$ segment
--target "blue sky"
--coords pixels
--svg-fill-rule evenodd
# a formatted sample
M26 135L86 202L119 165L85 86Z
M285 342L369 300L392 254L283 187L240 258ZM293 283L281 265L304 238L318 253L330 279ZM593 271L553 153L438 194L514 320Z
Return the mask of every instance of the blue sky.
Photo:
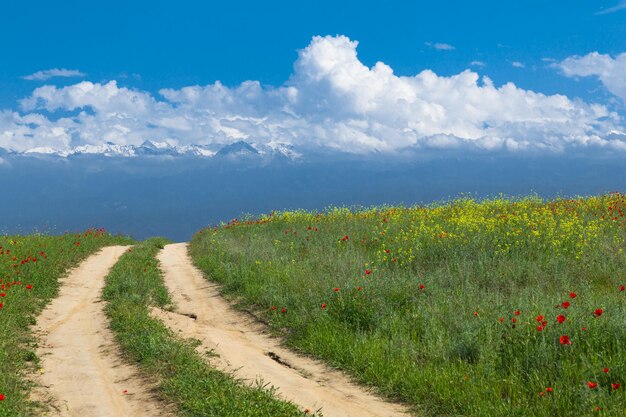
M487 76L497 89L510 81L523 90L549 95L561 94L576 102L578 98L587 104L600 103L609 112L624 116L623 89L626 58L618 62L617 57L626 51L626 2L622 0L573 0L500 2L488 1L411 1L382 3L374 1L255 2L153 1L62 2L5 0L0 8L0 109L21 114L55 112L50 121L84 108L98 113L98 106L86 102L78 106L59 102L58 98L37 98L50 104L25 106L19 103L44 84L60 88L86 81L103 85L114 80L116 89L125 88L147 94L146 99L162 101L162 89L174 90L193 85L206 86L221 81L226 87L235 88L245 80L256 80L263 86L280 87L294 76L294 65L300 57L299 52L311 44L314 36L343 36L357 43L358 61L369 68L381 61L391 68L395 76L412 76L431 69L438 77L450 77L469 69L481 76ZM604 79L589 69L600 66L599 59L614 69ZM67 144L88 143L78 139L77 127L64 127L68 132ZM13 120L3 128L14 133L33 123ZM168 131L151 134L158 139L184 137ZM601 136L625 123L617 121L597 133ZM607 116L595 114L587 126L595 126ZM437 134L456 135L459 130L446 126ZM462 139L479 137L479 133L463 130ZM75 75L70 77L44 77L56 68L56 74ZM487 116L483 124L497 124L502 122ZM37 146L44 146L47 136L41 135ZM312 120L311 109L301 112ZM588 57L587 61L570 61L578 57ZM144 123L154 125L152 118Z
M626 51L626 10L600 15L595 13L615 5L616 1L569 0L500 2L488 1L410 1L381 3L376 1L315 1L305 4L289 1L260 2L152 1L122 1L90 2L67 0L62 2L5 0L0 7L0 52L3 64L0 69L1 99L4 105L13 105L33 86L18 77L50 68L76 68L88 74L90 80L97 81L130 77L125 83L155 91L159 88L211 83L218 79L230 86L249 79L275 85L283 83L290 74L297 50L306 46L314 35L345 35L360 42L359 57L367 66L383 60L400 75L412 75L427 67L442 75L449 75L470 67L472 60L486 63L479 71L487 74L497 83L513 81L520 86L550 93L565 91L587 97L589 86L559 77L541 58L561 59L594 51L616 54ZM456 48L452 51L440 51L427 47L424 42L451 44ZM515 61L524 63L526 70L511 67Z

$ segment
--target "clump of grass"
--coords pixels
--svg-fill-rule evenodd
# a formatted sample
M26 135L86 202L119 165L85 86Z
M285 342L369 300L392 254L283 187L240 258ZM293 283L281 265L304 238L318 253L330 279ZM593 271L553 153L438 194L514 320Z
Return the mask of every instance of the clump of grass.
M28 400L28 395L31 385L24 376L39 360L35 353L36 342L31 332L31 326L36 323L36 316L59 291L59 278L69 269L77 265L88 256L104 246L133 243L132 239L120 236L113 236L101 229L90 229L81 234L74 233L57 236L38 234L26 236L0 236L0 395L0 416L23 416L36 414L35 405Z
M223 284L223 291L247 306L258 309L290 346L328 361L385 394L412 404L420 415L517 416L591 415L600 410L603 415L622 415L626 405L626 320L626 297L624 272L626 268L626 197L619 193L599 197L544 201L535 197L514 199L499 198L480 202L467 198L427 207L388 207L365 210L333 209L324 213L284 212L201 231L193 237L191 252L195 262L212 279ZM566 318L561 324L557 319L560 314Z
M227 375L211 368L195 350L193 341L180 340L158 320L150 317L149 306L167 307L171 303L154 255L168 242L160 238L152 238L136 246L122 257L107 277L104 298L107 302L106 312L111 321L111 326L119 343L130 359L142 368L146 374L158 381L158 388L164 399L177 406L181 416L303 416L295 405L274 398L271 391L260 387L249 387Z

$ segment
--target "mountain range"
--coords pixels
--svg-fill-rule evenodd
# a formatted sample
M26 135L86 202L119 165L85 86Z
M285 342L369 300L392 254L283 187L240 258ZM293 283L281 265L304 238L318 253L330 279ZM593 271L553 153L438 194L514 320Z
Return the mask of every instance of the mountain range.
M101 155L107 157L125 157L160 156L176 157L181 156L203 158L252 158L271 159L276 157L291 160L297 160L302 154L296 151L292 145L283 143L273 143L262 145L240 141L223 145L179 145L163 142L146 140L140 145L125 145L108 142L97 145L81 145L69 149L57 150L50 147L38 147L19 152L0 148L0 155L11 156L29 156L40 157L47 156L69 158L84 155Z

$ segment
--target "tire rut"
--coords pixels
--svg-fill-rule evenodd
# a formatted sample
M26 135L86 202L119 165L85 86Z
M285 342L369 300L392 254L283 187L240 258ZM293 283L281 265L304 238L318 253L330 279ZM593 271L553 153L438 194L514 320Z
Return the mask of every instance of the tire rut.
M215 355L209 355L207 359L212 365L237 377L252 385L261 381L266 385L277 388L279 397L297 404L304 410L321 411L325 417L385 417L408 416L408 410L402 406L384 401L361 387L354 384L342 373L331 369L318 361L300 356L281 346L278 340L264 334L262 326L247 315L234 310L220 295L218 286L207 281L199 270L193 266L187 252L187 243L167 245L157 256L165 276L164 281L177 307L184 315L157 309L152 309L152 314L162 320L174 331L181 336L201 340L199 351L211 351ZM190 319L188 314L194 314L196 319Z
M51 409L44 415L67 417L146 417L170 415L159 400L152 394L152 387L141 378L135 368L123 362L104 312L105 303L100 300L106 275L128 247L122 246L113 246L104 248L84 261L63 279L59 295L44 310L38 318L35 331L40 342L36 352L41 361L41 371L34 381L39 387L33 391L32 399L49 404Z

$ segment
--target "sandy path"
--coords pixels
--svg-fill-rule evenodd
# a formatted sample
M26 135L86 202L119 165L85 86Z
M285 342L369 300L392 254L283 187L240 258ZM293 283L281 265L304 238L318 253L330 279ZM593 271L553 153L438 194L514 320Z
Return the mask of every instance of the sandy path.
M50 303L40 316L35 331L41 341L36 353L41 359L42 374L36 380L42 387L33 392L35 399L49 404L55 409L47 415L58 416L102 417L139 417L160 416L166 414L160 410L162 406L150 393L150 388L138 377L134 368L122 362L103 311L104 303L100 301L105 276L126 249L123 245L105 248L87 259L63 279L59 296Z
M155 309L152 313L160 318L175 331L185 337L192 337L202 341L201 350L211 349L220 356L210 359L211 363L221 369L234 372L237 377L252 383L260 379L265 383L277 387L280 396L312 411L322 410L325 417L383 417L406 416L406 411L401 406L387 403L353 384L341 373L329 369L316 361L299 356L281 347L278 342L262 333L262 329L249 317L232 309L220 295L217 286L207 281L199 270L193 266L187 252L187 244L168 244L159 254L158 258L165 276L165 282L178 308L178 314Z

